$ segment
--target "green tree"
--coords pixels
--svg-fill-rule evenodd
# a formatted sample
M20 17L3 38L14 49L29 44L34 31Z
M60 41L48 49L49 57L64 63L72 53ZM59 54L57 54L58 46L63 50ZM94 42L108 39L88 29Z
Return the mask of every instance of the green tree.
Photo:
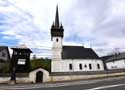
M35 59L31 60L31 70L33 70L37 68L41 68L40 67L50 72L51 70L51 60L50 59L46 59L40 58L42 59Z

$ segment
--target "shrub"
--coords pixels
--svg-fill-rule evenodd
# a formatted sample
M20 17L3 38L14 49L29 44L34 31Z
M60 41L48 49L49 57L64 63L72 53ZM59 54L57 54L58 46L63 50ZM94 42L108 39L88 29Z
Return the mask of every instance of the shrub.
M4 63L0 63L0 73L9 73L10 71L10 63L8 62Z

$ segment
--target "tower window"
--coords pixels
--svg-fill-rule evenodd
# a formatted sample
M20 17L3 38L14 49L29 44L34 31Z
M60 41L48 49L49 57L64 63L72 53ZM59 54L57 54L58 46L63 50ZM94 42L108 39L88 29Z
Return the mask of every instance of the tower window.
M82 68L82 64L79 64L80 71Z
M69 64L69 69L72 70L72 64Z
M59 41L57 37L56 42L58 42Z
M98 64L97 63L97 68L100 69L100 65Z
M89 69L92 69L92 65L90 63L89 65Z

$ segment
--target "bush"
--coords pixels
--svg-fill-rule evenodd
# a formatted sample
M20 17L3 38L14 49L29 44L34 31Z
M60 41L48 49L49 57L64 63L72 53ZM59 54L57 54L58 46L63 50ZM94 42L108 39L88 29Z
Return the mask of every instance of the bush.
M10 71L10 63L8 62L4 63L0 63L0 73L9 73Z

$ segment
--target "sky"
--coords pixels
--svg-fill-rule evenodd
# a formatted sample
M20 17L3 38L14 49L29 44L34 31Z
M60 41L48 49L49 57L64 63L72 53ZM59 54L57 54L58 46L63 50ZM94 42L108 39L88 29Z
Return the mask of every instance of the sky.
M0 45L3 45L11 47L20 46L18 45L24 44L28 47L32 49L34 53L32 53L37 55L37 57L51 57L52 53L51 54L52 41L51 43L50 29L53 22L55 18L56 6L58 3L60 21L62 22L64 29L64 34L63 45L78 45L83 46L87 48L93 48L99 56L107 55L116 52L124 52L125 50L125 0L0 0Z

